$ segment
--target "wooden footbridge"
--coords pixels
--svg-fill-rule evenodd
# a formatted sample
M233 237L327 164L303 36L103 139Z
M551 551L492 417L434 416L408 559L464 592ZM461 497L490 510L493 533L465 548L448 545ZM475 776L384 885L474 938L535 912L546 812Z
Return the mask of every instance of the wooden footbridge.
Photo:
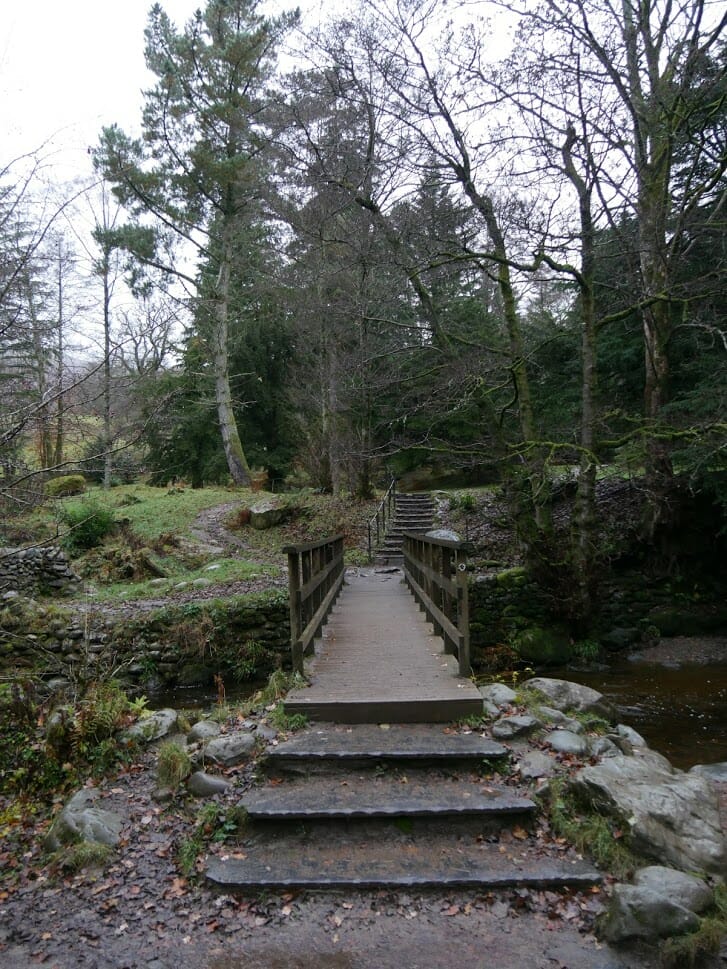
M601 879L598 873L572 853L541 843L533 832L536 805L525 789L496 783L497 764L507 762L511 752L483 733L441 723L483 713L483 701L470 677L466 570L461 544L403 529L403 568L353 569L344 581L343 537L288 548L293 662L309 684L289 694L284 702L286 713L303 713L314 722L290 738L277 740L267 754L257 781L241 798L248 822L239 851L208 859L207 881L225 892L254 892L270 889L459 888L491 891L508 888L585 889ZM386 558L398 555L392 546Z
M310 685L292 692L285 701L286 713L304 713L309 719L343 723L371 723L444 722L482 713L482 700L470 674L467 577L464 553L459 542L427 537L414 531L403 533L403 568L353 569L344 580L342 536L336 536L317 543L288 547L292 646L294 667L309 678ZM320 633L318 649L312 647ZM311 658L304 670L304 656Z

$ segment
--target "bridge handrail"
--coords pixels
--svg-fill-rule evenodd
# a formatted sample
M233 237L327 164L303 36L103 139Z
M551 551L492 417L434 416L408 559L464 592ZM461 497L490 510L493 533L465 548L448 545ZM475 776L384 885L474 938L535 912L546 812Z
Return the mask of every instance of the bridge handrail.
M344 567L343 535L339 534L319 541L287 546L282 549L288 555L288 570L290 610L291 644L293 669L300 674L304 673L303 657L311 651L311 644L318 634L334 603L343 583Z
M466 556L462 543L457 541L433 538L414 532L404 532L404 576L406 582L434 628L435 634L443 638L446 653L457 656L460 676L469 676L471 672L470 653L468 585L466 566Z
M387 489L377 510L368 523L368 555L369 561L372 561L374 556L374 548L378 546L381 542L381 534L385 537L387 521L393 517L392 507L395 503L396 487L396 478L392 477ZM376 541L374 546L373 537L373 531L374 527L376 532Z

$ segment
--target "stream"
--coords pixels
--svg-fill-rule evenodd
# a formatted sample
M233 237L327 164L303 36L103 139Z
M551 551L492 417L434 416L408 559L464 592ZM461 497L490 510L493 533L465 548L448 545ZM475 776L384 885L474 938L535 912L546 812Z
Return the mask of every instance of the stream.
M593 688L604 694L617 708L619 720L635 728L646 740L650 747L667 757L674 766L685 770L699 763L707 764L727 761L727 662L685 662L664 664L635 657L598 669L564 669L543 674L571 680Z

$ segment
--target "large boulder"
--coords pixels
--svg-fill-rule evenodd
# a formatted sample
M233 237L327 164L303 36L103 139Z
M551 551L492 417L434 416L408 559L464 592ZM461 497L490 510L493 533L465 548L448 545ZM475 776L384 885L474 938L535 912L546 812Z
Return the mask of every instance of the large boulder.
M534 690L543 695L547 700L549 705L561 711L573 710L578 712L591 713L609 720L615 719L615 712L612 704L600 693L592 688L568 681L559 679L543 677L536 677L527 681L524 685L528 690Z
M147 716L141 718L124 732L124 737L141 743L145 742L150 743L168 735L177 727L178 715L174 709L166 708L154 712Z
M245 762L251 758L255 750L256 742L253 734L243 731L238 731L234 733L220 736L209 741L200 753L199 759L203 762L209 761L220 766L227 767L236 766Z
M45 848L49 851L57 851L63 846L83 841L92 842L109 846L114 846L119 842L123 821L120 816L110 811L94 807L93 802L99 794L83 788L72 797L57 817L45 838Z
M698 774L674 771L665 759L646 756L624 756L606 759L597 765L583 768L571 781L573 791L602 814L613 817L630 832L634 851L684 870L705 872L722 876L727 873L727 847L722 829L717 794L711 783Z
M640 869L635 875L633 884L619 884L614 887L608 913L602 925L602 932L607 941L613 944L625 943L637 939L651 941L693 931L699 927L699 914L707 909L713 902L713 893L703 880L692 875L660 866Z
M264 499L250 507L250 524L254 529L263 530L273 527L282 523L293 515L293 509L289 506L275 499Z

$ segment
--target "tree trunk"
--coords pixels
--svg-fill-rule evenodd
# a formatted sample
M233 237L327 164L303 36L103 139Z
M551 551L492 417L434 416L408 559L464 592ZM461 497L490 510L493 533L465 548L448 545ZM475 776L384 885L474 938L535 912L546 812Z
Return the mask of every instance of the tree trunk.
M213 320L214 326L212 337L212 359L218 419L226 458L231 477L236 484L247 487L251 484L250 472L239 434L233 410L231 390L229 380L228 355L228 334L230 287L230 253L229 242L225 242L222 262L218 279L218 297Z

